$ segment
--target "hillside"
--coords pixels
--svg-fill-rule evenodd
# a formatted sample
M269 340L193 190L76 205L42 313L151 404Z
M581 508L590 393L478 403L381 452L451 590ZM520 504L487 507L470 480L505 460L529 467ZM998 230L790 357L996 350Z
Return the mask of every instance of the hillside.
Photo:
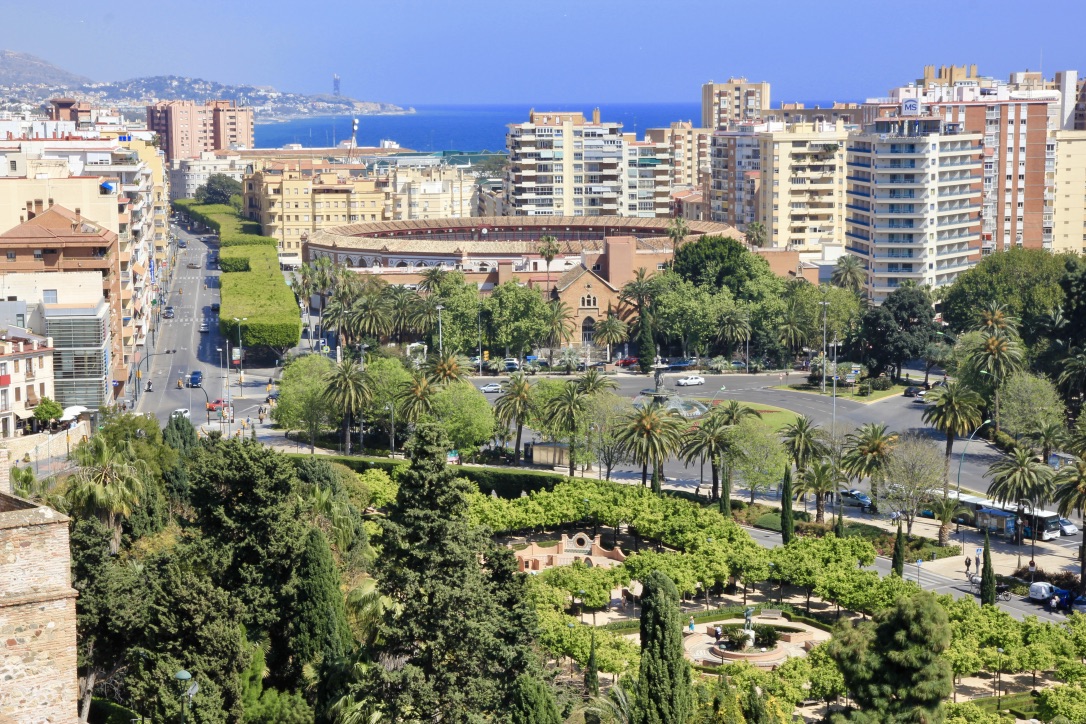
M76 87L89 82L88 78L77 75L29 54L8 50L0 50L0 86L17 86L35 84L54 86Z

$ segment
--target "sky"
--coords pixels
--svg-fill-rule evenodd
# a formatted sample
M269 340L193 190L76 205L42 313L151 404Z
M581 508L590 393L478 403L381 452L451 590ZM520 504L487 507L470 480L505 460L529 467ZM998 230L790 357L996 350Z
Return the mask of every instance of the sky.
M0 47L34 54L63 68L101 81L171 74L238 84L271 85L290 92L331 92L333 72L340 74L343 94L359 99L409 105L441 104L699 102L701 84L734 76L770 81L773 106L785 101L861 100L920 77L924 65L978 64L979 73L1005 79L1012 70L1084 70L1081 37L1086 5L1082 0L904 0L537 0L311 0L175 1L114 5L72 0L52 0L48 5L0 0L4 29Z

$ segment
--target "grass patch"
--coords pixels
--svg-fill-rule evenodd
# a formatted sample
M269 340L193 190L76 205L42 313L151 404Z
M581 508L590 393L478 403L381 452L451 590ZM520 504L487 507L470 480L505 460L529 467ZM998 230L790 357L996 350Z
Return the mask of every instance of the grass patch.
M758 412L764 422L777 432L786 426L794 423L799 416L796 412L776 406L739 400L740 405ZM697 398L701 403L710 404L710 398ZM713 404L717 405L722 404L722 400L716 399Z
M928 561L932 559L932 554L938 559L961 555L961 549L960 545L939 546L937 541L921 536L906 537L906 562L915 562L918 558ZM887 556L892 555L896 533L869 524L854 522L849 522L844 525L845 534L860 537L870 541L880 555Z
M837 389L837 398L846 399L862 403L869 403L897 395L902 395L907 386L895 384L889 390L872 390L869 395L863 396L856 394L858 384L848 388L839 385ZM795 383L797 384L772 386L772 389L818 395L823 395L819 385L810 385L806 383ZM827 383L827 391L823 396L832 397L832 386Z

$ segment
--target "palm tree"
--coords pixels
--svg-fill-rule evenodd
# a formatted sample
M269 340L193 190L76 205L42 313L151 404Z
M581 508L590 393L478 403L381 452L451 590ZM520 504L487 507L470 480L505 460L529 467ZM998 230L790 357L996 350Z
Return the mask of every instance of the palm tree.
M613 344L617 344L626 340L628 336L628 328L627 324L609 311L607 317L596 325L594 335L594 340L607 346L608 361L611 362L611 348Z
M767 238L767 234L765 226L759 222L753 222L748 224L744 235L746 243L755 248L760 248L765 245Z
M325 304L325 298L331 291L335 283L336 274L334 265L330 258L322 256L317 258L313 264L312 277L315 291L319 297L318 320L318 337L320 337L324 326L324 320L323 316Z
M831 276L831 284L846 289L858 295L862 292L867 280L866 269L858 257L848 253L838 258Z
M350 430L353 420L371 400L371 393L362 365L351 358L343 358L325 377L325 397L329 404L343 413L343 426L344 448L346 454L350 456Z
M825 500L826 496L836 493L840 484L844 482L838 469L830 459L823 458L809 463L805 468L800 470L797 493L814 495L816 506L816 523L824 523Z
M1060 363L1061 370L1057 379L1058 384L1066 390L1069 397L1081 398L1086 388L1086 347L1074 346L1068 350L1068 354Z
M1066 516L1076 510L1080 516L1086 514L1086 461L1079 459L1070 464L1063 466L1055 477L1055 490L1053 498L1058 506L1058 511L1060 515ZM1079 547L1079 559L1080 571L1078 595L1086 595L1086 535Z
M1001 332L1017 336L1018 319L1008 314L1005 306L994 301L990 301L980 313L978 321L973 329L984 332Z
M932 511L935 520L939 523L938 540L940 546L945 547L949 545L950 539L950 526L957 518L958 514L968 511L966 507L960 503L958 499L946 496L936 498L928 503L927 507Z
M440 266L433 266L427 268L422 274L418 286L419 291L427 292L431 295L439 295L441 291L442 285L447 276L447 271Z
M68 491L68 498L74 511L87 515L97 515L113 532L110 548L113 555L119 552L123 520L130 516L139 502L150 476L147 463L137 457L129 444L114 448L103 436L95 436L75 448L73 455L79 468Z
M653 467L653 480L658 481L662 476L663 461L673 452L679 448L684 422L680 417L657 403L653 403L630 412L617 437L635 463L642 464L642 484L647 486L648 480L647 476L649 465Z
M1053 451L1059 449L1068 442L1069 437L1066 428L1060 422L1047 422L1026 434L1026 438L1040 451L1040 460L1047 463Z
M588 409L588 396L581 392L576 384L569 382L562 389L560 393L547 402L545 412L557 429L564 431L568 434L569 442L569 475L573 478L575 471L574 453L578 429Z
M1002 458L989 467L987 474L993 479L987 492L992 499L1004 504L1013 503L1017 505L1017 520L1023 520L1025 503L1033 507L1037 501L1046 500L1051 496L1052 468L1036 459L1030 450L1019 447L1008 457ZM1015 528L1017 544L1023 543L1021 524Z
M427 376L433 384L443 385L460 381L467 377L468 368L460 357L453 352L449 352L443 358L433 354L427 365Z
M418 334L425 334L438 327L439 312L437 307L441 305L441 299L435 295L428 295L424 297L418 297L409 314L409 325Z
M591 397L597 393L606 390L615 389L617 386L614 381L600 373L598 369L591 369L582 374L575 382L581 392Z
M637 718L636 705L633 699L620 682L611 687L607 694L593 697L592 702L587 711L596 715L605 724L634 724Z
M749 340L752 332L749 312L742 308L733 306L722 313L718 321L718 340L724 342L730 354L733 345Z
M553 260L560 253L560 247L556 238L550 235L544 235L539 240L537 250L540 256L545 262L546 269L547 287L544 298L548 300L552 299L551 279L550 274L551 264Z
M824 440L824 431L808 416L799 416L794 422L784 427L782 433L782 440L788 456L794 463L801 475L813 460L824 457L828 454L828 448Z
M418 299L418 294L405 286L399 285L390 285L384 293L389 317L389 332L396 334L398 343L402 344L404 332L409 328L411 317Z
M562 346L571 340L573 336L572 322L574 315L569 306L561 300L554 299L546 306L543 320L544 326L545 338L549 348L549 363L553 365L554 348Z
M366 577L347 593L345 604L346 612L354 630L362 641L363 645L371 649L378 645L381 625L389 615L395 615L402 611L402 606L389 597L381 594L375 579Z
M678 246L689 233L689 228L685 219L681 216L676 216L668 223L667 230L667 235L671 241L673 250L677 248Z
M1010 375L1022 369L1024 358L1021 342L1013 332L1002 329L995 329L983 333L980 345L971 351L967 363L975 370L991 377L994 390L994 419L996 432L1000 431L999 414L1000 386Z
M884 423L867 423L846 436L846 450L842 460L844 472L860 480L869 476L874 499L878 497L877 491L887 461L898 439L897 433L890 432Z
M350 302L344 298L344 295L335 295L329 301L324 311L323 322L325 329L337 332L341 345L345 346L349 342L348 338L350 331L349 315L350 311Z
M516 426L516 438L514 452L514 465L519 464L523 426L533 411L533 401L531 393L531 386L526 376L519 372L511 375L508 389L495 401L495 414L499 423L506 427L512 424Z
M710 461L712 478L711 501L715 501L720 497L719 470L722 461L730 448L730 433L731 427L723 422L723 418L719 415L710 414L701 420L698 425L687 430L681 441L679 452L685 463L690 464L697 460ZM730 514L729 506L722 506L722 511L726 515Z
M404 383L397 397L397 401L401 418L411 424L417 423L421 417L432 414L433 409L432 404L433 396L436 391L435 387L425 375L416 372L410 381Z
M792 299L788 303L783 315L781 323L778 329L779 340L792 352L794 359L798 354L798 350L807 340L807 332L802 321L802 313L796 300Z
M634 278L624 285L620 293L620 302L630 305L636 310L640 324L642 319L651 325L651 304L656 292L656 286L645 268L641 267L636 270Z
M949 493L949 474L954 438L968 435L982 423L981 408L983 400L979 394L965 383L953 381L943 387L935 389L927 395L928 403L921 418L947 436L945 456L945 473L944 494Z
M721 423L730 429L740 424L745 418L761 418L761 413L751 407L744 405L736 400L727 400L712 410L711 414L720 419ZM733 471L734 453L742 451L731 450L721 460L724 471L723 485L726 494L730 501L731 492L733 485ZM731 514L729 509L725 514Z
M392 316L388 304L387 298L379 294L364 294L355 300L348 313L349 324L356 341L369 337L379 338L389 333L392 327Z

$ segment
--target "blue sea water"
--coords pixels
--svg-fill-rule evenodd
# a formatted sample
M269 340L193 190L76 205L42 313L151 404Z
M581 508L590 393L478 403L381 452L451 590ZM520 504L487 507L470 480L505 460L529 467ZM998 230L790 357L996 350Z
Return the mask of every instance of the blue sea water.
M405 148L421 151L452 150L468 151L505 150L506 124L527 122L530 105L476 105L472 106L416 106L415 114L386 116L359 116L358 146L375 146L383 139L391 139ZM255 129L256 148L277 148L294 142L307 147L331 147L350 136L352 119L348 117L314 117L275 123L256 124ZM700 103L632 104L599 104L602 122L622 122L625 131L636 133L640 138L646 128L666 127L673 121L693 121L696 126L700 123ZM590 118L594 104L567 103L537 105L536 111L580 111Z

